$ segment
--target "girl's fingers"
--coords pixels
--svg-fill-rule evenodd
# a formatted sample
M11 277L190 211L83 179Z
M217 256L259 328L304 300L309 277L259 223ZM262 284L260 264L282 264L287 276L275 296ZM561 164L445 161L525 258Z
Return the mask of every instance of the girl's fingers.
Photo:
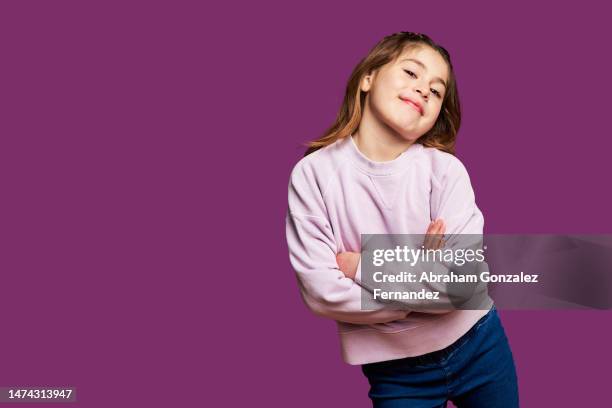
M429 224L424 241L425 248L431 248L436 249L439 244L440 239L442 238L440 235L444 233L445 227L444 223L442 219L438 219Z
M426 248L439 249L443 246L443 242L444 234L446 230L446 225L442 219L438 219L435 223L431 229L431 234L428 240L430 246Z
M444 235L446 231L446 226L442 220L441 221L441 226L438 233L439 233L439 236L437 244L437 249L439 249L443 247L444 237Z
M438 233L440 234L442 240L444 233L445 235L446 229L446 223L445 225L444 221L441 221L441 226Z
M423 243L423 246L427 248L429 241L429 239L434 222L432 220L428 226L426 231Z
M443 238L443 235L442 235L438 242L437 247L436 249L440 249L444 247L445 241Z
M431 222L427 230L426 235L424 240L424 244L425 248L431 248L431 247L434 243L433 235L436 233L438 226L438 220L434 221Z

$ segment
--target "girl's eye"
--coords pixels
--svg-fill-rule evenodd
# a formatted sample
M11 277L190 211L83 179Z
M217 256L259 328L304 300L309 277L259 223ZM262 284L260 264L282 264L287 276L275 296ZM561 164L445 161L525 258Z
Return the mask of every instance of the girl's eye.
M431 91L438 97L442 96L441 95L437 90L433 89Z
M412 71L408 70L403 70L411 76L416 78L416 76Z

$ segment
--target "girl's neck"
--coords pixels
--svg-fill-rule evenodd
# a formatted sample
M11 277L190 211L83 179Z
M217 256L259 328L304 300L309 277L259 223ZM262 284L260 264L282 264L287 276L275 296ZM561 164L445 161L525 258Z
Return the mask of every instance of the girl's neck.
M370 160L378 162L392 161L398 157L412 145L415 141L402 139L399 135L395 134L391 129L385 127L383 124L373 125L373 121L363 120L366 118L362 118L358 130L354 132L353 137L354 141L360 152Z

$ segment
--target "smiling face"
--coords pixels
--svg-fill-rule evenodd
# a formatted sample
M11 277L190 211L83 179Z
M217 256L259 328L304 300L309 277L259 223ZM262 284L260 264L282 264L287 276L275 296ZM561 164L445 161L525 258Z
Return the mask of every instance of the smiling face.
M414 142L432 128L438 118L446 91L446 86L448 82L449 68L442 56L436 51L426 45L419 45L405 50L395 59L364 78L361 83L361 90L367 93L363 120L376 120L405 140Z

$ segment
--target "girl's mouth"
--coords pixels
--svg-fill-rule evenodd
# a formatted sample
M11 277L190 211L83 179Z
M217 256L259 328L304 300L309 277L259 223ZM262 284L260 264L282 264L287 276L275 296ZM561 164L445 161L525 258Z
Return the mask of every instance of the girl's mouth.
M423 115L423 111L421 107L419 105L412 101L408 99L402 98L400 98L401 100L409 105L415 109L421 115Z

